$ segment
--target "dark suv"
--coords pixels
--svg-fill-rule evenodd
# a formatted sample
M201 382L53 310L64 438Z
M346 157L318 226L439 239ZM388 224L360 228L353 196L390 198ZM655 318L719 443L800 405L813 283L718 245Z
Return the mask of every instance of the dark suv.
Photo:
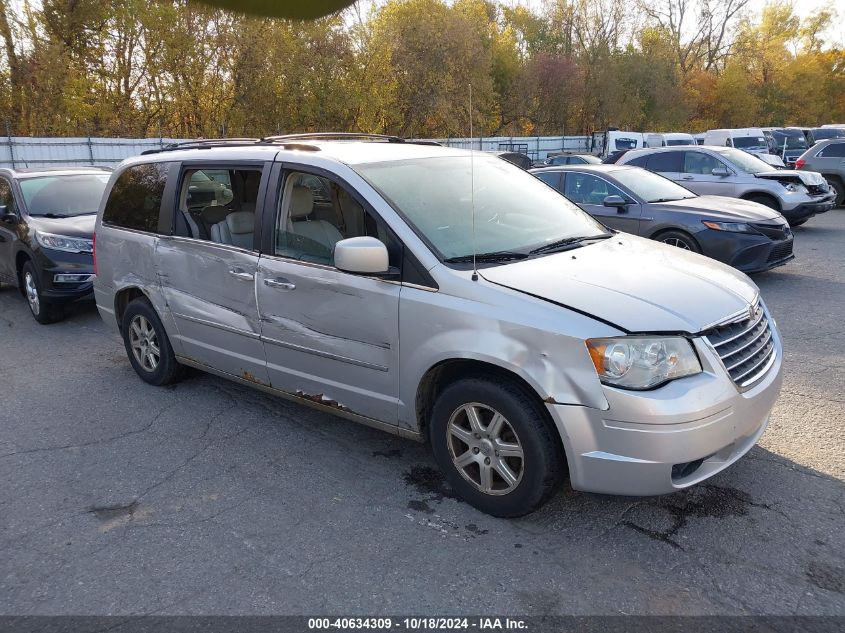
M110 172L101 168L23 170L0 169L0 282L17 286L27 300L34 318L43 325L63 318L65 304L81 299L93 298L93 238L96 215Z

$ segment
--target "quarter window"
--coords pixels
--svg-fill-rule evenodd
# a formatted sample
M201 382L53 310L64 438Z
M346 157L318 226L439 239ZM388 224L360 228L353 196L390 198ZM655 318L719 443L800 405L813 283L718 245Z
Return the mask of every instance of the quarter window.
M704 175L712 175L712 169L725 168L723 163L717 159L707 154L700 152L685 152L683 170L684 173Z
M560 190L561 172L552 171L548 172L540 172L535 175L542 181L556 189Z
M152 163L132 166L126 169L118 178L111 191L103 213L103 222L115 226L155 233L159 233L159 216L169 163Z
M818 155L820 157L845 157L845 143L834 143L827 146L820 151Z
M334 246L337 242L352 237L369 236L377 238L387 246L390 256L390 265L399 267L401 262L401 248L398 241L380 220L371 215L347 190L327 177L303 172L291 172L285 180L277 221L274 254L304 261L333 265Z

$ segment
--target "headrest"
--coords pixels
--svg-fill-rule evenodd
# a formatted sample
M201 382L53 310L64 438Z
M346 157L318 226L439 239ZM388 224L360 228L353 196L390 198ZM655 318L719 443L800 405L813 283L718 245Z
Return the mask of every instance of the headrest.
M226 216L226 222L230 232L232 235L252 233L254 230L254 213L243 211L233 212Z
M228 208L222 205L214 204L213 205L209 205L203 208L200 214L204 222L208 224L215 224L224 220L230 211Z
M304 219L312 213L314 201L312 191L308 187L302 186L294 186L291 191L291 196L289 208L289 212L291 220L297 220Z

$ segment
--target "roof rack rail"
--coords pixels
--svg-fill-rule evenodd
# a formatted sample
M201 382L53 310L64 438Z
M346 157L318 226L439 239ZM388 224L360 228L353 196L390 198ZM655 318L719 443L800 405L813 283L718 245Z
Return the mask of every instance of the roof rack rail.
M201 139L176 143L171 143L159 148L143 151L142 155L154 154L174 150L201 149L225 146L237 146L252 145L260 142L260 139L252 137L235 137L231 138Z
M402 143L406 140L397 136L377 134L350 132L311 132L309 133L298 133L270 136L261 139L262 142L273 142L303 139L307 140L356 139L366 139L379 140L396 143Z

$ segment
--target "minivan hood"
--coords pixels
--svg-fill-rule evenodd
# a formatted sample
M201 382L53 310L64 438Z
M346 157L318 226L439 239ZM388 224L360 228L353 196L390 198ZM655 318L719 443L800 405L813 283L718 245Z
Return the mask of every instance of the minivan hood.
M53 234L79 238L91 239L94 233L97 214L93 214L83 215L65 218L50 218L34 216L28 216L27 221L30 226L40 231Z
M661 203L658 204L672 210L689 211L701 214L705 214L709 217L722 218L729 221L738 221L753 222L774 220L782 217L780 213L761 204L737 198L709 195Z
M823 176L818 172L799 170L775 170L773 171L759 172L753 175L759 178L781 181L787 181L794 182L808 186L815 186L820 185L826 182Z
M675 332L698 333L717 322L748 308L758 294L756 286L743 274L714 260L673 247L619 232L610 238L572 250L483 269L478 272L486 280L593 316L629 332Z

